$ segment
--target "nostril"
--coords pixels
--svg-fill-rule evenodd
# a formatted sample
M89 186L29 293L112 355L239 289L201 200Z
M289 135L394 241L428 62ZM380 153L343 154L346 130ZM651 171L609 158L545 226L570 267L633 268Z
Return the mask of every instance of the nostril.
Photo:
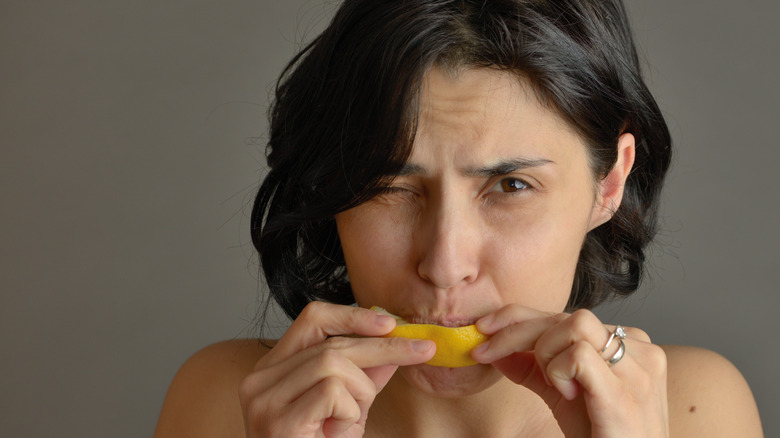
M457 257L444 257L431 251L422 259L418 265L418 275L424 280L430 283L438 289L451 289L465 283L472 283L477 279L478 273L478 262L467 255L462 254Z

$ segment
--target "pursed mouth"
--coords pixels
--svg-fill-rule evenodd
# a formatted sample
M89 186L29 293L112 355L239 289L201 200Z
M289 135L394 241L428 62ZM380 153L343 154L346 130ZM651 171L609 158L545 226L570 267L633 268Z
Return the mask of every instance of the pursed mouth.
M454 328L472 325L476 322L477 318L465 319L442 319L428 318L420 316L411 316L404 319L411 324L429 324L441 326L446 327L450 327Z

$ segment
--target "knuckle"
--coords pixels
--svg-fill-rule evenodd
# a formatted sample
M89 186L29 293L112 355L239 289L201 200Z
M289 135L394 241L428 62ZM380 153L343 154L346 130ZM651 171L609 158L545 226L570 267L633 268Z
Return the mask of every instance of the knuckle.
M584 317L589 318L593 316L594 316L593 312L587 309L582 308L584 309L578 309L574 311L571 315L573 317L578 318L582 318Z
M396 359L409 354L418 355L419 353L412 348L412 344L416 340L414 339L402 337L389 337L387 338L382 338L381 342L374 344L373 348L377 349L373 352L378 356L388 359Z
M603 327L603 325L595 316L591 311L585 309L581 309L574 312L567 320L570 330L569 335L573 341L587 338L598 332L593 326Z
M383 342L379 343L379 347L386 351L396 351L394 350L409 348L410 344L413 340L408 338L402 337L389 337L387 338L383 338Z
M666 375L667 365L667 357L665 351L659 346L652 344L647 346L648 350L647 357L644 361L645 363L645 367L655 376Z
M331 336L323 341L321 345L322 345L323 351L336 350L340 350L345 348L351 344L350 339L342 336Z
M252 374L243 378L239 383L238 390L238 394L239 400L242 406L247 405L251 400L254 394L254 387L253 383Z
M636 328L632 327L629 332L632 338L648 343L650 343L651 339L649 335L643 330L639 328Z
M269 418L273 407L270 401L268 393L261 390L256 387L256 376L250 375L241 380L238 389L238 393L239 403L246 419L248 423L255 424L263 423L265 419Z
M499 314L513 315L521 313L525 308L525 307L517 303L510 303L499 310Z
M258 399L251 399L246 407L247 416L249 420L253 420L255 421L261 418L262 414L267 411L265 405Z
M564 363L559 360L551 362L544 368L547 375L550 379L564 381L568 380L574 377L576 367L571 364L573 363Z
M569 319L573 329L576 331L587 331L589 327L591 327L593 323L597 318L595 316L590 310L584 309L578 309L573 313Z
M353 424L358 422L360 418L361 414L361 410L359 406L355 400L350 398L344 400L339 403L340 409L340 415L342 422L344 422Z
M583 340L581 340L574 343L570 349L570 355L571 359L575 362L584 362L588 356L592 354L594 350L591 344Z
M315 359L317 363L318 368L326 370L336 370L341 369L343 364L344 358L339 352L331 348L325 348L319 353Z
M361 413L360 409L354 402L346 404L342 415L343 417L343 422L352 423L356 423L359 421Z
M269 408L264 400L258 399L253 399L246 408L246 421L250 424L259 425L263 424L267 425L268 423L267 418L272 418L275 416L268 417L269 413Z
M356 399L362 401L366 403L370 406L374 401L378 393L377 388L373 381L369 379L363 387L361 391L356 395Z
M534 354L538 363L542 365L552 360L556 353L554 350L552 350L542 342L541 336L536 342L534 346ZM491 343L493 342L491 339Z
M547 317L552 323L557 324L561 323L568 319L572 316L571 314L563 313L554 313Z
M343 382L338 377L334 376L327 376L322 379L319 385L319 389L322 396L328 399L338 398L343 392Z
M517 323L505 327L493 335L491 338L493 342L499 341L500 342L509 342L516 337L518 333L522 333L525 328L525 323Z
M304 308L301 312L299 317L305 319L319 319L322 314L327 306L327 304L319 301L310 301Z

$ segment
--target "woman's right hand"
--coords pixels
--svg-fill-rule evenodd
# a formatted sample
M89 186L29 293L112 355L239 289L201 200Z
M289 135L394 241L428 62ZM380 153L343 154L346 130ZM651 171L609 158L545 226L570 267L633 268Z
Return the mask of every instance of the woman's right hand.
M395 328L395 321L392 317L362 308L316 302L311 302L301 313L271 351L258 361L253 372L243 379L238 389L247 437L363 437L368 411L376 395L386 384L399 366L424 363L435 354L435 344L431 341L424 341L401 338L379 338Z

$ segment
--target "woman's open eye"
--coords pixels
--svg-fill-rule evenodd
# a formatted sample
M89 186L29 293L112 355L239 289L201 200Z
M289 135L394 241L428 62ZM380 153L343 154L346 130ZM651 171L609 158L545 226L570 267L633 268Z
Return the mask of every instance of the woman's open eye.
M506 177L497 182L493 187L493 191L499 191L507 193L519 192L530 188L530 185L520 179L511 177Z

